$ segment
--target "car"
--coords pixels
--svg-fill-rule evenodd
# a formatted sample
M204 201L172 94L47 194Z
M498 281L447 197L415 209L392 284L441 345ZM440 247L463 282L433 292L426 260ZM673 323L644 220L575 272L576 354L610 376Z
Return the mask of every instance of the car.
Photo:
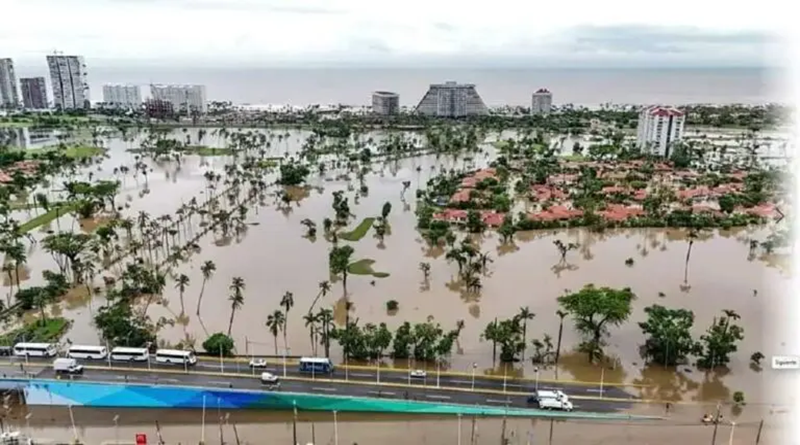
M418 369L410 372L410 377L413 378L418 378L423 379L427 377L427 373L423 370Z
M266 368L267 366L267 360L262 358L258 359L254 358L250 360L249 365L252 368Z
M260 381L264 384L271 385L278 385L280 380L278 376L275 375L268 372L263 372L260 377Z

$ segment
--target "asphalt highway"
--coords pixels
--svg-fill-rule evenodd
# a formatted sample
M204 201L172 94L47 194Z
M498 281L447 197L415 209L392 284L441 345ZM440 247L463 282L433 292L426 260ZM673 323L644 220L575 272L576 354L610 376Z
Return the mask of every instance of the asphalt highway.
M246 362L224 361L221 367L219 361L198 360L197 364L188 368L189 372L208 372L257 376L264 371L280 376L308 379L328 379L345 380L352 382L389 383L395 385L406 385L412 387L444 387L480 391L502 392L531 393L537 389L544 390L561 390L571 397L582 397L618 399L631 399L633 396L619 387L606 385L581 383L566 381L561 382L545 381L539 382L529 379L506 378L476 374L473 379L472 375L454 375L440 372L438 379L436 370L428 371L425 378L411 377L408 372L393 370L389 371L360 367L356 370L338 366L332 376L301 373L296 363L287 363L285 367L280 363L268 363L267 368L251 369ZM182 370L182 365L169 365L141 362L119 362L111 361L111 368L134 368L149 369L155 372L159 369ZM78 360L82 365L108 367L108 360ZM40 359L30 358L29 363L50 367L53 359ZM25 361L18 357L12 357L10 361L18 363Z
M373 384L362 381L343 382L339 381L302 379L304 380L282 379L278 387L270 387L261 383L257 372L255 376L247 374L220 374L193 372L186 373L174 372L167 373L156 369L149 370L145 369L124 373L119 370L91 368L84 371L83 375L71 376L76 381L86 381L142 384L195 386L207 388L239 389L308 393L321 393L332 395L414 400L432 402L503 407L532 408L527 401L527 395L517 392L487 394L480 391L460 391L432 386L414 385L405 387L390 383L380 384ZM606 412L617 412L630 408L630 404L616 401L606 401L597 399L587 400L573 400L574 410L579 411ZM51 367L37 369L36 378L55 379L56 375Z

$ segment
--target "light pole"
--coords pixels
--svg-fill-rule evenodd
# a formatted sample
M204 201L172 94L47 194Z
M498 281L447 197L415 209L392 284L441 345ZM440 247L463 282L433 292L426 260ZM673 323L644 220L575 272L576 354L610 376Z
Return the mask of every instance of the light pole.
M462 414L460 413L457 415L458 419L458 424L457 441L457 445L461 445L461 440L462 434L461 430L462 428Z
M334 445L338 445L339 444L338 435L338 426L337 415L337 411L333 410L334 428Z
M503 392L506 393L507 391L507 364L504 364L503 386Z
M731 422L731 429L729 439L729 445L733 445L733 441L736 424L736 422L732 421Z
M379 357L376 361L376 369L377 383L380 384L380 370L381 360Z
M475 376L477 365L477 363L473 363L472 366L472 373L471 386L471 390L474 391L475 389Z
M78 434L74 418L73 409L72 411L72 406L71 403L68 407L70 418L71 423L73 431L74 439L76 443L79 441Z
M538 391L539 375L539 369L538 367L534 367L535 379L535 390Z
M119 415L115 415L113 418L114 425L115 445L119 445L119 439L118 428L119 424L118 423L119 419Z
M288 348L284 348L283 351L283 377L286 378L287 376L287 364L286 362L287 358L287 354Z
M26 433L30 440L32 437L30 427L30 417L31 419L33 413L31 412L30 412L25 415L26 425Z
M603 395L604 383L604 367L605 366L601 367L601 372L600 391L600 397L602 400Z
M440 388L440 377L441 365L439 357L437 356L436 360L437 366L437 373L436 384L437 388Z

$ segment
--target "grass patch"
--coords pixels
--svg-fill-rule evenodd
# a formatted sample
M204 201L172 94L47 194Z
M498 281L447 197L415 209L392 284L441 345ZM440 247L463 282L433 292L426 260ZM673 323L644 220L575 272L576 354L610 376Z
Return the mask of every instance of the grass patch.
M373 225L375 218L371 217L366 217L354 230L347 232L340 233L338 238L353 242L361 240L365 236L366 236L369 230Z
M0 344L9 346L22 341L29 342L35 342L54 343L59 341L61 337L70 326L70 321L65 318L60 317L48 318L43 322L40 320L36 320L21 327L4 334L0 335Z
M371 259L362 259L353 263L348 266L348 273L355 275L370 275L376 278L386 278L391 274L384 272L377 272L373 270L372 265L376 262Z
M81 159L92 158L103 154L106 152L106 148L92 146L76 145L78 146L68 146L63 150L61 150L56 146L25 150L26 156L27 158L31 158L37 155L43 154L47 152L61 152L69 158L76 159Z
M59 217L72 212L78 207L79 203L77 202L73 202L61 205L57 205L49 211L33 218L24 223L19 226L19 233L26 233L41 226L51 222Z
M585 161L589 158L588 157L583 155L571 154L572 155L567 155L562 157L563 160L567 161L580 162Z

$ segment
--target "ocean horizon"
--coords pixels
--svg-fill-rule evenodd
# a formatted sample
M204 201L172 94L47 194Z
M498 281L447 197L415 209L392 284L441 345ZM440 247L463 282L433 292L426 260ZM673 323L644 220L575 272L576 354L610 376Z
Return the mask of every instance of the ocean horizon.
M207 100L255 105L278 104L304 105L323 104L367 105L371 103L371 93L377 89L399 93L401 106L415 106L431 84L452 81L475 84L478 92L488 106L529 106L532 93L540 88L548 88L553 94L554 105L571 104L595 107L605 103L622 104L666 104L677 105L703 103L744 104L782 103L787 101L782 91L781 72L763 68L581 68L505 69L475 68L414 68L410 69L370 68L299 69L287 68L224 68L98 67L94 69L87 63L92 102L102 102L102 85L113 83L141 85L143 98L149 97L148 85L152 83L200 84L206 86ZM35 75L48 77L43 69L18 70L20 77Z

